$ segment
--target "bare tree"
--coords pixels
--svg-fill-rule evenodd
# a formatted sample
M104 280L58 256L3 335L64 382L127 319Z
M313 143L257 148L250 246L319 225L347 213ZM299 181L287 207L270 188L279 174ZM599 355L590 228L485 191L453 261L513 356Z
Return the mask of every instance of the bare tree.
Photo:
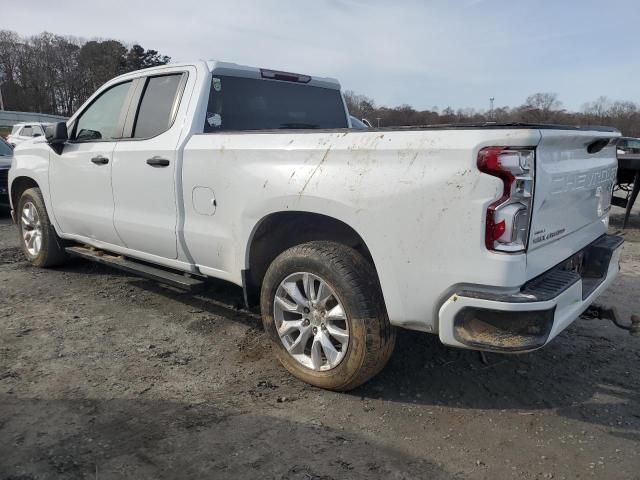
M552 111L561 109L562 103L560 102L556 93L535 93L535 94L528 96L525 101L525 105L531 108L540 110L545 111Z
M520 121L537 123L552 122L557 122L564 111L561 110L562 104L559 100L557 94L553 93L536 93L527 97L524 104L513 111L512 113L516 120Z
M119 41L98 39L87 41L45 32L32 37L22 37L13 31L0 30L0 72L4 79L1 87L6 110L15 110L70 115L100 86L118 74L169 62L170 58L154 50L144 48L140 45L126 46ZM407 104L394 107L378 106L372 98L347 89L344 95L350 113L359 118L366 118L376 124L378 118L383 126L424 125L450 123L480 123L492 121L503 122L563 123L575 125L599 124L612 126L629 136L640 136L640 105L630 101L614 101L602 96L584 105L580 112L569 112L563 109L557 93L536 93L527 97L522 105L514 107L495 107L492 113L466 108L455 110L449 107L440 110L435 106L428 110L418 110Z
M357 94L350 90L344 92L345 100L350 113L358 118L369 118L370 121L373 118L372 113L376 110L375 103L372 98Z
M617 128L626 136L640 136L640 105L630 101L614 101L601 97L584 105L581 112L571 112L564 110L557 94L551 93L538 93L528 96L522 105L511 108L506 106L494 108L493 113L466 108L457 110L447 107L439 111L436 106L429 110L419 111L408 105L403 105L396 107L377 107L373 99L348 90L345 95L350 112L358 117L364 115L372 119L380 118L382 125L389 126L470 123L501 122L558 123L573 125L602 125Z

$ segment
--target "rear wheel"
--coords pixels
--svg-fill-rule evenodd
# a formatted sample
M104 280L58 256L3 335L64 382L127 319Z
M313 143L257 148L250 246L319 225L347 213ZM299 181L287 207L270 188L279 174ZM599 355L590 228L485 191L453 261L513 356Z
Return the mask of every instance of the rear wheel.
M261 292L261 305L264 326L271 338L278 358L285 368L299 379L322 388L341 391L353 389L370 379L384 367L392 352L395 342L395 331L388 321L375 271L369 262L353 249L333 242L311 242L288 249L275 259L266 273Z
M35 267L50 267L64 263L67 258L64 248L62 239L59 238L50 222L41 192L39 188L31 188L24 191L19 199L16 212L16 218L19 230L21 247L26 257Z

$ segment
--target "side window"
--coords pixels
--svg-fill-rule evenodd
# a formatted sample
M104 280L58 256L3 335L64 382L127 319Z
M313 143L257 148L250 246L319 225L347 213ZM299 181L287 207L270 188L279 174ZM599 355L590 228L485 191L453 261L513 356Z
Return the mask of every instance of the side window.
M182 73L150 77L147 81L142 97L133 133L133 138L150 138L158 135L169 129L172 124L181 93L180 88L183 75Z
M75 141L86 141L109 140L118 138L122 135L118 128L120 121L121 112L132 82L130 81L117 85L102 93L81 115L77 121L75 132Z
M34 125L33 128L33 136L43 136L44 134L43 128L39 125Z
M20 133L21 136L25 136L30 137L33 135L33 130L31 126L26 126L24 127L23 127Z

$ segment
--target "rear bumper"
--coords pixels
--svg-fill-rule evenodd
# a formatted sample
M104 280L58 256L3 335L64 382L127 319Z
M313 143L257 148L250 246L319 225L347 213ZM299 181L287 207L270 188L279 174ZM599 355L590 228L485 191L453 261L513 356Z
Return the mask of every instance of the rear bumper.
M572 323L614 280L619 270L619 258L623 241L621 237L604 235L563 262L525 284L516 293L506 293L490 287L464 288L449 297L439 310L439 337L444 344L458 347L501 352L524 352L534 350L545 345Z

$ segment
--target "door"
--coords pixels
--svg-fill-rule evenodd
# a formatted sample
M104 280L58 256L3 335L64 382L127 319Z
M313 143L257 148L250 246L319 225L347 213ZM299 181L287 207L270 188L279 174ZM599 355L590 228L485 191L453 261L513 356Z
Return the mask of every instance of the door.
M54 215L63 233L77 235L116 245L122 245L113 225L114 206L111 179L113 152L118 140L122 135L123 121L126 114L132 82L128 81L112 86L103 92L79 115L71 129L70 138L59 155L51 150L49 169L49 183Z
M131 108L125 126L125 138L117 144L113 154L112 181L115 208L114 222L117 233L128 248L169 259L177 259L177 242L176 227L178 214L176 192L177 173L176 156L182 126L181 122L174 122L179 110L184 114L187 105L181 105L181 98L189 75L182 70L138 79L133 101L137 108Z

